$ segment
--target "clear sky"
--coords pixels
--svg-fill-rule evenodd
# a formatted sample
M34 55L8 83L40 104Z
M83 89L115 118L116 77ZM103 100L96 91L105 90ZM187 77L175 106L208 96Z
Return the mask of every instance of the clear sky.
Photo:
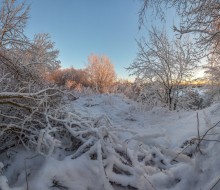
M56 48L60 50L60 59L63 67L85 68L88 56L92 53L100 55L106 54L115 66L116 73L121 78L127 78L129 75L125 68L129 66L132 63L136 56L137 50L135 39L137 39L147 31L138 31L138 12L141 5L139 0L27 0L26 2L31 4L30 17L27 25L26 32L27 36L31 38L37 33L49 33L52 39L56 44Z

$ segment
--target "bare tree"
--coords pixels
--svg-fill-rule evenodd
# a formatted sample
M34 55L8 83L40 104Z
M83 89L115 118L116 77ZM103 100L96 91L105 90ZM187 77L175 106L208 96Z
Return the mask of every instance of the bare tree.
M88 63L87 70L89 79L93 88L97 90L99 92L104 93L102 92L107 92L113 84L115 82L116 76L113 64L111 62L107 56L99 56L91 54L88 58Z
M26 36L24 34L24 28L25 28L28 17L29 8L30 7L25 5L25 2L19 3L21 4L18 3L14 0L1 0L0 3L0 8L1 6L0 13L0 47L22 44L27 40Z
M59 68L60 66L60 61L57 59L60 51L54 48L55 44L53 41L51 41L49 34L42 33L44 34L39 34L35 35L34 40L31 51L32 57L31 62L32 60L32 64L37 64L42 66L43 68L44 66L44 70L49 71L53 71Z
M220 86L220 69L219 56L215 54L212 54L212 55L209 60L208 64L204 66L205 70L206 78L210 83L212 87L216 86Z
M133 75L136 75L137 79L141 80L145 82L150 83L154 85L158 85L157 92L158 96L162 102L169 106L170 109L175 109L175 104L177 103L178 91L179 87L182 82L191 78L195 69L197 65L197 60L196 53L194 49L192 44L188 41L183 41L178 40L170 41L167 36L164 32L160 32L154 29L150 33L150 38L148 42L144 39L138 41L139 52L135 61L130 66L128 69L132 72Z
M33 42L28 39L24 33L25 26L28 19L29 6L25 4L25 1L21 2L18 2L14 0L0 0L1 9L0 10L0 66L12 74L14 77L20 81L29 81L40 82L45 77L47 73L56 69L60 67L60 61L56 58L58 58L59 51L54 48L54 42L52 42L48 34L41 34L35 35Z
M188 33L193 33L196 41L200 46L203 50L208 50L208 54L209 53L216 50L216 46L219 44L220 26L220 2L217 0L160 0L144 0L141 8L139 14L139 21L140 27L144 23L146 10L147 12L150 8L154 10L156 14L160 16L160 18L164 18L164 13L163 9L169 7L174 7L179 15L181 20L180 21L180 26L174 26L174 31L177 31L180 35Z
M32 47L30 42L24 34L24 30L28 16L28 12L29 8L24 2L20 3L14 0L1 0L0 20L0 111L0 136L1 141L0 152L18 143L22 143L24 146L28 137L32 138L30 134L31 128L34 128L40 131L40 125L44 123L45 121L42 116L43 112L50 109L49 108L43 109L51 103L55 105L51 97L57 97L57 93L59 90L51 88L42 89L46 86L36 84L32 84L39 81L40 78L36 70L29 66L27 62L25 63L27 49ZM37 123L34 121L38 120Z
M208 62L203 68L205 69L204 74L204 78L207 84L208 84L207 89L209 89L206 94L208 102L208 104L209 104L216 100L220 100L220 64L219 60L220 56L218 53L212 53L209 57Z
M27 67L31 68L37 72L39 76L45 78L45 76L49 73L54 71L60 67L60 61L58 60L59 50L56 50L54 46L55 46L55 44L50 38L49 34L42 33L44 34L39 34L35 35L33 43L29 43L31 44L25 49L20 51L18 49L16 56L20 58L20 62Z
M18 52L20 52L20 55L23 56L23 50L27 48L31 44L27 38L24 33L24 29L28 18L29 6L26 6L24 2L19 3L13 0L0 0L1 7L0 14L0 64L1 72L5 73L9 73L13 76L12 78L26 81L31 80L36 80L38 78L35 72L21 63L20 56L18 56Z

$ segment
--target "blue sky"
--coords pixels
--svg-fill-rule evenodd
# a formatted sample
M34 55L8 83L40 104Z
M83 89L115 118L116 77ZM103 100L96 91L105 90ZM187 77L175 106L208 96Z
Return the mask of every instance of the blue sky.
M143 28L140 32L138 29L138 16L137 14L141 5L139 0L27 0L26 2L31 4L30 17L26 29L26 33L31 39L35 33L49 33L52 39L56 44L56 48L60 50L60 59L63 67L85 68L88 56L92 53L100 55L106 54L115 66L116 73L121 78L127 78L129 75L125 68L129 66L132 63L136 56L137 50L136 39L147 32Z

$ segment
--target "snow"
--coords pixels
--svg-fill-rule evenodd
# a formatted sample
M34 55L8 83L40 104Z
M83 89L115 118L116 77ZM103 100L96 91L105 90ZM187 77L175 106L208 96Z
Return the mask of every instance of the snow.
M199 132L202 135L212 126L219 121L220 111L220 103L215 103L211 107L197 111L170 111L165 108L156 107L152 110L148 110L139 104L121 95L114 95L104 94L102 95L87 95L80 97L76 100L71 102L66 106L65 110L70 113L68 117L82 118L89 118L95 123L99 122L99 127L91 129L95 135L85 146L93 145L89 153L82 154L81 150L67 153L57 146L52 146L57 148L47 156L38 155L34 152L23 150L22 147L15 147L8 150L8 155L4 154L0 154L0 172L3 174L0 177L0 189L5 190L22 190L27 189L27 184L29 190L45 190L54 189L83 190L122 189L127 186L143 190L150 189L178 189L182 190L187 189L211 189L219 179L220 163L219 157L220 147L217 142L205 141L201 146L202 154L194 151L192 157L187 155L193 151L193 144L186 150L186 154L180 153L187 145L187 141L197 137L197 112L199 117ZM127 158L122 156L119 160L114 150L116 149L121 151L126 150ZM212 130L215 135L206 136L206 139L219 139L218 128ZM91 152L96 152L97 149L97 159L90 159ZM107 135L110 135L108 144L101 138ZM125 173L115 172L112 171L114 167L121 169ZM102 151L106 151L110 157L103 159ZM58 143L62 147L62 142L54 140L54 137L50 136L52 142ZM212 189L220 189L220 183ZM77 133L69 128L72 135ZM38 150L42 139L39 138ZM82 133L86 134L86 130L76 134ZM126 164L126 162L131 162L131 164Z
M99 172L97 164L95 161L89 161L83 156L79 158L81 159L75 159L74 162L71 158L67 158L61 161L55 160L57 159L50 158L45 161L44 165L41 170L37 172L35 176L31 179L29 183L33 190L46 189L50 189L48 188L53 186L53 185L52 181L55 180L59 181L60 185L67 187L74 187L72 188L77 190L98 189L102 190L103 184L101 180L97 180L97 176L99 175ZM47 180L50 179L50 181Z

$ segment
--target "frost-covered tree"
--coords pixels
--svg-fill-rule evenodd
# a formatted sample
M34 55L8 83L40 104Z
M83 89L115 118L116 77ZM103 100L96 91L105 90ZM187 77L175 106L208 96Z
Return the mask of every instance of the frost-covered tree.
M29 8L30 7L25 5L25 2L19 3L18 3L14 0L1 0L0 3L0 8L1 6L0 13L0 47L6 47L14 45L20 45L24 43L27 39L25 35L24 34L24 28L25 28L28 17Z
M48 74L52 72L60 67L60 62L58 59L58 55L59 51L58 50L54 50L54 44L51 40L43 38L41 42L43 42L38 44L38 40L34 40L34 42L29 42L29 44L22 48L21 47L11 48L5 48L5 50L0 51L0 55L1 65L3 67L20 81L34 81L39 83L44 82L48 75Z
M20 59L23 55L23 50L27 48L30 44L27 38L24 33L24 31L28 17L29 7L25 5L25 2L18 3L17 1L11 0L0 0L1 7L0 12L0 62L1 74L10 73L13 77L10 79L15 78L21 81L35 80L38 78L35 72L21 63L21 59Z
M55 49L55 43L53 42L48 34L42 33L44 34L38 34L34 36L34 39L26 49L19 51L15 52L18 53L16 57L20 57L20 62L30 68L36 71L40 77L46 78L44 77L48 75L47 74L52 72L56 70L60 67L60 61L58 60L59 50Z
M104 92L108 92L108 91L112 86L114 83L116 79L116 75L115 73L114 66L111 62L109 58L106 56L99 56L91 54L88 58L88 64L87 69L89 80L94 89L95 89L99 92L103 93Z
M208 62L204 67L204 77L208 85L208 87L207 85L208 90L206 94L207 98L208 98L209 102L212 102L216 100L220 100L220 69L219 54L215 53L214 53L209 56Z
M158 0L143 0L143 3L139 13L139 20L140 28L146 20L146 16L145 15L147 11L154 10L154 13L161 18L164 19L165 12L164 10L171 7L175 8L176 11L180 17L179 25L174 26L174 30L180 37L186 34L192 34L193 39L197 47L200 52L201 57L205 57L209 60L205 67L205 77L211 85L212 92L219 93L219 87L218 89L220 75L219 62L220 49L219 45L220 41L220 0Z
M220 86L220 68L219 55L215 54L212 54L207 65L203 68L205 68L205 71L206 77L211 85L212 86Z
M41 79L45 78L46 73L50 72L58 68L59 68L60 62L58 58L59 51L54 48L54 42L52 42L48 34L41 34L35 35L33 42L29 40L24 33L25 26L28 19L29 6L26 5L25 2L18 2L14 0L1 0L0 3L1 5L0 14L0 66L9 72L17 79L20 81L29 81L31 80L37 82L44 81Z
M178 95L178 90L181 83L191 78L197 66L197 62L196 52L189 40L183 41L177 40L170 41L165 33L166 32L161 32L155 29L150 32L150 38L148 42L144 38L137 42L139 50L137 57L128 69L134 75L140 80L144 82L151 83L158 86L157 90L158 96L170 109L174 109L177 103Z
M14 0L1 0L0 18L0 145L0 152L4 152L9 148L17 144L22 144L27 148L31 148L33 140L36 147L41 127L51 127L46 125L48 118L44 117L47 112L53 110L58 100L58 94L62 92L57 89L47 87L43 84L40 76L37 71L32 65L33 61L25 62L27 59L26 51L32 47L31 43L24 34L25 25L28 17L28 11L29 7L24 4L26 3L20 3ZM35 134L30 135L33 131Z
M32 44L30 52L32 65L33 64L35 64L39 65L45 69L43 70L49 71L53 71L59 68L60 66L60 61L58 60L59 50L55 49L55 43L53 42L48 34L42 33L44 34L39 34L35 35L33 44Z
M220 27L220 4L219 0L162 0L144 0L141 8L139 14L139 24L141 25L144 23L146 11L153 9L157 15L164 19L164 8L173 7L175 8L181 19L179 25L181 26L174 26L174 30L181 34L192 33L196 34L194 39L201 44L203 48L213 46L211 45L219 43Z

